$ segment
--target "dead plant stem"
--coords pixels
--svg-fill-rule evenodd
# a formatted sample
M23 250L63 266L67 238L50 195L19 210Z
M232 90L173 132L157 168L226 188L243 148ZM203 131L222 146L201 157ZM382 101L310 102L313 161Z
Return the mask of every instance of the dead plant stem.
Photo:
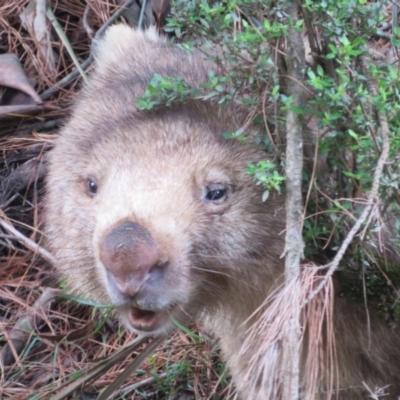
M288 68L288 78L292 81L288 87L288 95L292 97L292 103L287 112L286 119L286 133L287 137L286 158L286 223L287 227L285 241L285 284L291 286L296 292L295 297L300 298L301 294L300 263L303 256L304 243L302 237L302 213L303 209L302 198L303 139L302 134L302 122L299 114L295 113L292 108L302 106L304 88L302 84L305 71L305 53L301 33L296 31L292 26L297 21L299 9L297 2L291 2L286 11L291 24L287 38L287 48L286 61ZM282 348L283 356L283 369L284 383L282 387L282 400L297 400L299 396L300 372L299 367L301 343L301 328L300 324L301 310L300 306L292 308L284 340L286 342Z

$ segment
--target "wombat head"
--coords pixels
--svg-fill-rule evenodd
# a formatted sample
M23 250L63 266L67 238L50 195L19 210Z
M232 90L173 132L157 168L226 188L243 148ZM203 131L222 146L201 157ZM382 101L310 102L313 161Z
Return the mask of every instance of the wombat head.
M125 27L117 27L110 30L99 50L98 67L75 107L72 117L61 133L50 156L50 168L47 181L46 230L48 243L57 260L57 265L72 290L80 294L115 306L128 327L144 332L167 330L171 325L171 317L183 322L188 318L244 299L258 292L264 298L266 277L276 277L278 258L282 251L282 240L278 233L285 227L280 198L272 196L267 202L262 203L262 190L245 171L247 163L266 158L266 154L249 142L244 144L222 137L224 132L237 130L241 123L239 110L232 106L224 108L208 102L197 100L145 112L137 110L136 97L143 93L154 72L164 75L174 75L193 82L206 81L209 67L197 54L190 54L155 39L154 33L144 34Z

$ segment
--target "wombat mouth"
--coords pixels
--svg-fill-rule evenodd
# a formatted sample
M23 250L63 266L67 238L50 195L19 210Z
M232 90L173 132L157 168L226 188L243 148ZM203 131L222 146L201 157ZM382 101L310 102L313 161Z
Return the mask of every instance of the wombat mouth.
M149 332L155 331L160 327L165 324L168 318L168 314L162 311L158 312L151 311L149 310L145 310L131 306L129 313L129 321L133 328L139 331Z

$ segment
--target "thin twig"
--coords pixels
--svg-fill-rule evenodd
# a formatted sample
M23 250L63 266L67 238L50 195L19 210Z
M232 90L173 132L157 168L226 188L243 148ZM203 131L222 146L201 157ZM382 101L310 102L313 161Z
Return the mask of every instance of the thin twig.
M146 0L142 0L142 2L140 14L138 24L138 28L139 30L143 30L143 21L146 5Z
M56 261L54 257L45 249L24 235L8 222L0 217L0 225L9 232L14 235L16 239L17 239L30 250L37 253L47 261L53 265L55 265Z
M285 58L288 68L288 78L294 83L287 89L292 98L292 105L287 112L286 119L286 131L287 143L285 160L286 160L286 231L284 256L285 254L285 286L292 288L294 296L300 298L302 289L300 274L300 263L303 256L304 243L302 237L302 214L303 209L302 196L303 145L302 128L301 116L293 111L292 107L301 107L304 97L304 90L302 82L305 72L305 54L303 41L300 33L291 26L287 36L287 54ZM291 308L281 350L283 363L282 373L284 377L282 387L282 400L294 400L298 399L300 380L300 355L302 338L300 325L301 311L300 303ZM299 9L297 2L292 2L285 10L292 24L297 21Z

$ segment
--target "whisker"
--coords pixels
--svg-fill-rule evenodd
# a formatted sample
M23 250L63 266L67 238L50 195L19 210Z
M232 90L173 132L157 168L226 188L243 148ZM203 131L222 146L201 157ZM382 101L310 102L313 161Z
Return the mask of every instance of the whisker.
M241 278L239 278L236 276L220 271L211 269L203 268L195 266L192 265L190 268L196 270L198 270L206 272L212 274L225 276L230 279L236 280L238 282L243 283L251 288L255 289L255 286L252 285Z

